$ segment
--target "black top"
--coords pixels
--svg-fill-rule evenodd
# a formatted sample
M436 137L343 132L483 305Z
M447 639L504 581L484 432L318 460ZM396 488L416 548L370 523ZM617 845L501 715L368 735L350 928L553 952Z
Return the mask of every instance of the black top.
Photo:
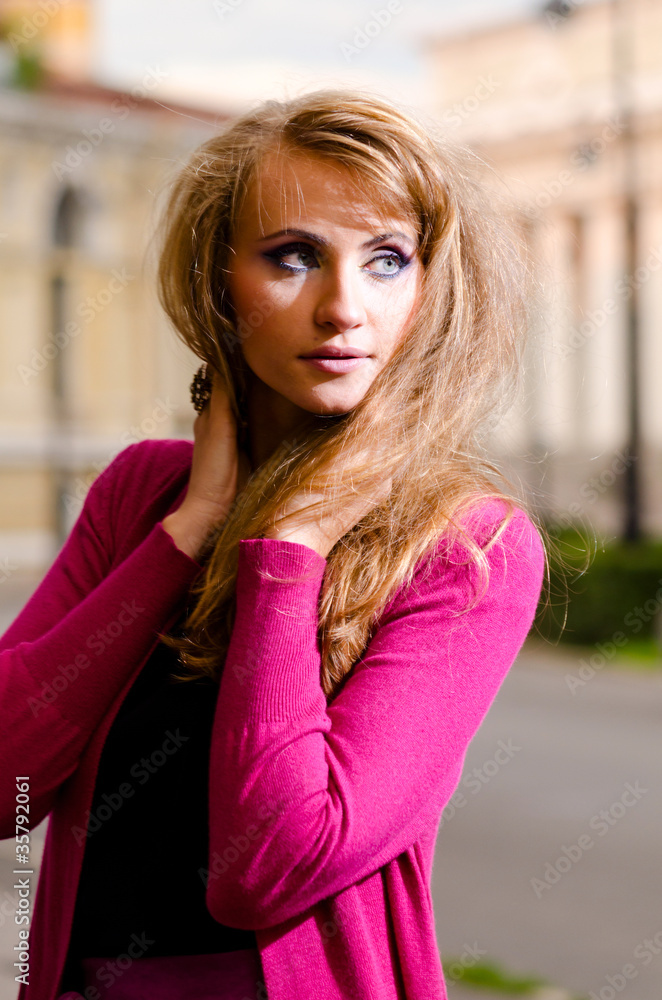
M71 934L67 966L68 974L73 975L80 957L112 957L125 953L134 933L153 940L143 957L224 952L256 947L255 932L226 927L212 918L205 904L205 881L199 871L208 867L208 784L210 747L218 684L207 678L175 683L168 674L178 666L176 651L159 643L124 699L110 729L100 757Z

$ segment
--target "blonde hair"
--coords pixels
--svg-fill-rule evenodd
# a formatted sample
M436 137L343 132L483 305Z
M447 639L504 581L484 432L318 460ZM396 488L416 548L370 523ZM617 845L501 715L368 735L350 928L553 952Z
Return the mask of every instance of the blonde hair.
M246 425L246 369L238 346L264 318L259 303L243 325L237 323L227 291L226 272L236 218L267 153L316 156L348 168L358 188L377 210L405 215L415 225L424 270L420 305L408 334L352 412L315 422L284 442L254 474L236 498L226 521L219 524L204 555L205 569L194 586L183 635L163 637L187 665L179 680L205 675L219 679L234 619L239 540L260 537L294 495L323 492L329 511L359 494L373 498L389 475L393 489L330 550L318 606L323 691L333 697L366 646L382 610L400 587L411 581L421 559L444 538L461 531L470 562L476 566L484 591L488 578L487 549L461 528L460 517L477 499L489 496L507 500L507 514L489 545L499 536L518 503L481 451L481 433L511 398L525 324L525 269L513 232L497 215L473 174L469 154L453 147L428 124L378 98L362 93L324 90L283 102L266 101L198 148L177 177L165 217L159 271L159 297L180 338L219 374L241 429Z

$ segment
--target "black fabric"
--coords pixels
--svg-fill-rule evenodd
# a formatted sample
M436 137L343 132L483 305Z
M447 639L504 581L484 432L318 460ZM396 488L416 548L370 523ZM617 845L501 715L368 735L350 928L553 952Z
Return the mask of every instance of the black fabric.
M135 937L151 941L143 957L221 952L256 947L255 932L227 927L216 922L205 906L205 883L198 871L208 866L208 783L210 742L218 685L205 677L179 684L167 676L177 665L176 653L160 642L125 698L112 725L102 751L91 809L67 962L68 976L78 967L79 958L123 955Z

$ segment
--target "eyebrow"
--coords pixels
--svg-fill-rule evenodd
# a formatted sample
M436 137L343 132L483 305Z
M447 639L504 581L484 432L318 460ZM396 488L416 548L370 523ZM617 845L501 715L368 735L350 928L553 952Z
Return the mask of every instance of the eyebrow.
M258 242L264 242L282 236L295 236L299 238L305 239L324 247L329 247L331 244L326 238L308 231L295 228L286 228L259 238ZM405 240L413 246L416 246L416 241L402 231L394 231L380 234L361 244L361 249L368 249L395 237Z

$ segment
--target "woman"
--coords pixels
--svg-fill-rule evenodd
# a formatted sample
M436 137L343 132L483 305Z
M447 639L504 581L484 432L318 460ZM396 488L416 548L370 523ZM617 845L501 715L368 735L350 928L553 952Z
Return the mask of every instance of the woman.
M21 985L20 1000L67 997L360 998L439 1000L446 997L429 887L435 838L442 810L460 779L464 754L530 628L541 588L544 554L537 530L479 454L478 435L504 401L504 380L515 368L522 322L522 284L515 251L458 155L410 116L376 98L346 92L318 92L284 103L268 102L201 146L180 174L169 202L160 268L161 299L179 334L204 363L193 384L195 441L146 441L125 449L95 482L69 540L44 581L2 641L2 705L13 736L2 747L2 774L28 779L31 826L51 814L29 949L29 985ZM14 784L4 794L3 837L14 836Z

